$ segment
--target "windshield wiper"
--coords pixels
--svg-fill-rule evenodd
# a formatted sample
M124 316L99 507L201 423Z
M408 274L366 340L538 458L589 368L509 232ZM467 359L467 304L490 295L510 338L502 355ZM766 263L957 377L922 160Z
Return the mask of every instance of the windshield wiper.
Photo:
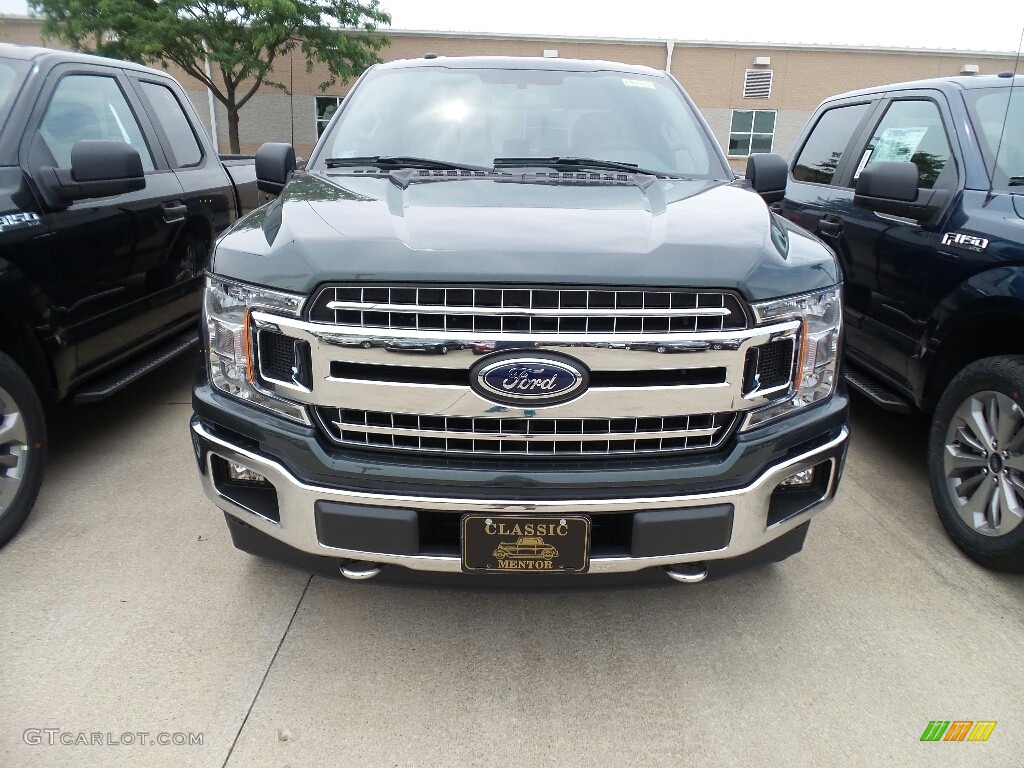
M587 169L598 170L621 171L628 173L649 175L664 178L681 178L681 176L663 171L658 171L642 168L633 163L578 157L556 156L552 157L506 157L494 159L495 168L550 167L556 169L583 170Z
M1008 180L1008 186L1024 186L1024 176L1011 176Z
M325 162L328 168L339 168L368 166L388 170L406 168L413 168L435 170L492 171L484 167L439 160L409 156L386 156L340 157L328 158Z

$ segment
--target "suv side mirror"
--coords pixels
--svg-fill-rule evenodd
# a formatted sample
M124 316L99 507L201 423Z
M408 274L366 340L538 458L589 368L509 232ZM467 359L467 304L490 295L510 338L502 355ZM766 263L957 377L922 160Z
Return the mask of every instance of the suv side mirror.
M921 221L929 219L941 210L948 198L948 193L944 190L918 189L918 168L913 162L905 161L898 162L886 161L865 166L857 179L855 188L854 205L881 213L915 219Z
M289 175L296 169L296 160L294 148L288 143L269 142L264 144L255 152L255 169L258 189L271 194L279 194L284 188L288 180Z
M746 167L745 176L754 191L758 194L769 204L781 201L784 197L787 182L788 168L786 161L779 155L774 153L757 153L749 156Z
M123 141L115 140L82 140L76 141L71 150L71 169L47 167L40 169L41 185L54 207L65 207L74 200L112 196L144 189L147 184L139 152Z

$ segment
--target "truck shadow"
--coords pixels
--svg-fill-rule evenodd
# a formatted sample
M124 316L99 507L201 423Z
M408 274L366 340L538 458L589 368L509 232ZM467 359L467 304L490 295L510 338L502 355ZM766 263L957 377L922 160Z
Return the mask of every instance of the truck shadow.
M927 478L927 444L931 418L927 415L916 411L910 414L904 414L883 410L856 391L850 391L850 419L852 444L875 455L879 461L889 463L893 466L901 466L908 472L920 473L922 477Z
M92 448L104 448L124 437L125 429L133 434L146 431L149 423L147 414L153 407L190 405L191 399L191 387L196 367L196 352L188 352L138 380L105 400L85 405L74 405L68 402L59 404L47 413L49 445L49 462L51 466L67 453L75 453Z

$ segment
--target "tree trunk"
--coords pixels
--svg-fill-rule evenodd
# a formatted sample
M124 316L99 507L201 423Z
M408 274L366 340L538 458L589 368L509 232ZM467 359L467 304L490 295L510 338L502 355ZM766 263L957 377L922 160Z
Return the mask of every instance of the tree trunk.
M230 154L240 154L239 131L239 112L237 107L233 103L227 107L229 131Z

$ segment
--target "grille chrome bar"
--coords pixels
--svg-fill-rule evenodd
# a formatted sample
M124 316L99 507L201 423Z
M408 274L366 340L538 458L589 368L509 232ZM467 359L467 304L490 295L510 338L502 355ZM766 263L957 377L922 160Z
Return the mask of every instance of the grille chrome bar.
M320 290L309 307L310 321L347 327L462 332L583 334L672 333L716 332L747 329L747 319L743 303L731 292L710 290L611 289L592 288L499 288L477 287L328 286Z
M697 414L685 416L633 418L540 419L479 417L475 418L415 415L333 408L317 408L317 414L325 431L335 443L350 446L482 455L531 455L574 456L598 454L642 454L714 449L724 441L735 422L735 414Z
M732 310L725 307L707 307L703 308L658 309L594 309L588 308L542 309L527 309L495 308L497 314L516 317L536 315L547 316L582 316L605 317L614 312L615 316L628 317L662 316L675 317L706 316L727 316L732 314ZM480 310L475 307L461 307L457 306L441 308L430 306L397 304L330 301L325 306L332 310L350 310L430 314L477 315Z

